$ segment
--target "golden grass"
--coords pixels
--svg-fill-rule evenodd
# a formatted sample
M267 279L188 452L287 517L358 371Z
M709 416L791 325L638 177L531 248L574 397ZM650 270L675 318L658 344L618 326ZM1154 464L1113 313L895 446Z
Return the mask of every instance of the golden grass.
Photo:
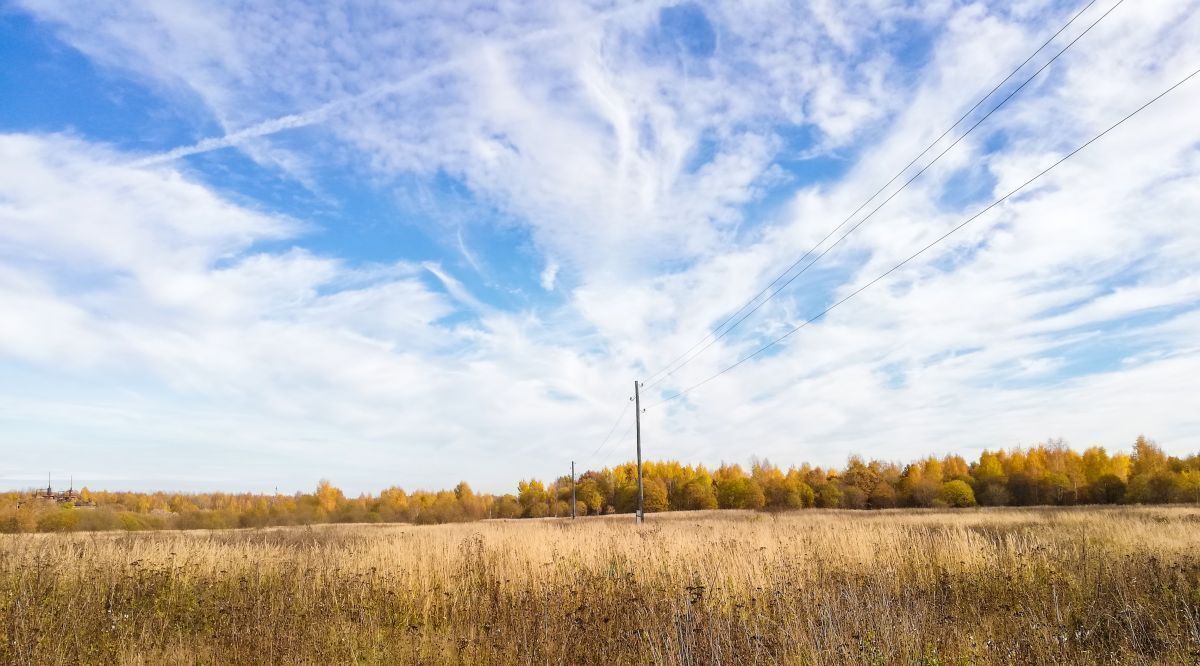
M1200 508L1163 508L844 512L808 511L783 515L724 512L655 515L640 529L629 518L491 522L445 526L335 526L237 531L5 536L0 541L0 662L19 664L100 663L482 663L493 664L598 663L729 664L1198 663L1200 656Z

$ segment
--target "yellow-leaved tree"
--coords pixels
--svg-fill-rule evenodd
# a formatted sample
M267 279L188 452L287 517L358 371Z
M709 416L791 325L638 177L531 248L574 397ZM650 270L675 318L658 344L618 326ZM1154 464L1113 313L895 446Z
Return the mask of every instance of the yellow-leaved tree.
M318 506L327 514L334 512L337 508L344 496L341 490L333 486L331 482L327 479L320 479L315 495Z

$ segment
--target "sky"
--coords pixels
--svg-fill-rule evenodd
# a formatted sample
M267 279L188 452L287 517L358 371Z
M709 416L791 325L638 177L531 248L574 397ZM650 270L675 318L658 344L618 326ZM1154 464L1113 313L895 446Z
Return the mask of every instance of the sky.
M633 459L631 390L699 342L813 246L821 259L700 355L642 392L644 455L693 463L843 464L850 454L889 460L1032 445L1052 438L1124 451L1143 433L1174 455L1200 451L1200 82L1198 75L968 226L765 352L676 399L665 400L733 364L857 290L1200 67L1200 1L959 2L946 0L502 3L456 1L394 3L6 0L0 4L0 487L30 487L52 476L98 489L295 491L327 478L349 492L448 487L464 479L479 491L511 492L520 478L549 478ZM858 208L1036 50L1029 63L859 213ZM846 219L864 222L835 246L815 244Z

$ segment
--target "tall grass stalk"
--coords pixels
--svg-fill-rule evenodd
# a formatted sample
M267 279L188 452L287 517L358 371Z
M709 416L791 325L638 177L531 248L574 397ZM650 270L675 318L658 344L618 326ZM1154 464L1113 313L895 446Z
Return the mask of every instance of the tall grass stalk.
M0 536L0 664L110 663L486 663L835 664L1198 663L1200 656L1200 508L1156 508L845 512L817 511L777 515L732 512L655 515L640 529L628 519L505 521L439 526L334 526L223 531Z

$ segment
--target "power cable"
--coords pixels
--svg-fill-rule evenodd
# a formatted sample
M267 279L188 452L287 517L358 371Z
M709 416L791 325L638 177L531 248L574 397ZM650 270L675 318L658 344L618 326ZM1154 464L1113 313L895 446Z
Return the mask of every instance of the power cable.
M652 388L665 380L697 357L730 332L806 271L913 182L1007 102L1125 1L1118 1L982 117L971 127L842 236L837 241L761 301L759 299L835 234L943 139L1000 89L1097 1L1091 0L1000 82L996 85L957 120L840 223L749 301L727 318L711 332L652 376L646 388ZM751 309L739 318L739 314L757 302ZM715 333L730 323L734 323L719 333ZM703 344L693 355L692 351ZM675 364L686 357L682 364Z
M1014 189L1010 191L916 252L816 315L806 320L791 330L715 374L647 407L655 407L683 396L739 366L793 335L801 329L824 316L916 258L986 213L1024 189L1084 149L1182 85L1200 73L1198 68L1133 111L1105 129Z
M624 433L615 441L618 442L624 442L628 438L632 431L635 424L631 423ZM613 452L617 450L613 448L603 460L602 468L606 467L612 458Z
M588 463L590 463L595 457L608 443L616 429L619 425L630 408L630 402L626 401L616 420L614 422L608 433L602 442L588 457Z

